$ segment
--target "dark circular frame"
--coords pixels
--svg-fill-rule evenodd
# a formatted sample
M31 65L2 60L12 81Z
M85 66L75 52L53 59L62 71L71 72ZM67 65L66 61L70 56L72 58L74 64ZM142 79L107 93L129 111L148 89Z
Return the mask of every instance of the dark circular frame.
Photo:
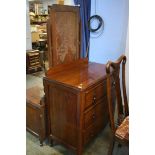
M101 27L104 23L102 18L98 15L94 15L90 17L88 21L88 28L90 31L91 32L95 32L101 28ZM98 27L97 25L97 28L93 29L91 26L91 20L93 20L96 19L99 21Z

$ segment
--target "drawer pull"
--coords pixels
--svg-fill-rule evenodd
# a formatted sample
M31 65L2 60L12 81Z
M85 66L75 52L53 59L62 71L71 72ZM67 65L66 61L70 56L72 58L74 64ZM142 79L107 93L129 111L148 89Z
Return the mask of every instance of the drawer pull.
M94 115L93 113L92 118L95 119L95 114Z
M92 104L94 105L96 102L96 97L94 95Z
M96 101L96 97L94 95L93 100L94 101Z

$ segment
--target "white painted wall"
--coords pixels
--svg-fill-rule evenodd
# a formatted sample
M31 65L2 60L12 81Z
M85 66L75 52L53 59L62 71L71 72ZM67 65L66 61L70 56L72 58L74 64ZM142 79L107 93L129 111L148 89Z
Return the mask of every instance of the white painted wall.
M100 37L96 38L94 38L90 37L90 47L89 60L101 63L105 63L109 60L115 61L121 54L125 54L127 56L126 73L126 81L127 95L129 100L129 45L128 26L129 6L129 0L96 0L96 13L102 17L104 21L104 29L103 33ZM91 15L94 15L95 11L95 0L91 0Z
M90 52L89 57L90 61L93 61L101 63L105 63L109 60L115 60L123 53L125 53L126 41L127 32L129 8L129 0L96 0L96 10L97 14L101 16L103 18L104 22L104 30L102 35L98 38L90 38ZM91 0L91 15L94 15L95 9L95 0Z

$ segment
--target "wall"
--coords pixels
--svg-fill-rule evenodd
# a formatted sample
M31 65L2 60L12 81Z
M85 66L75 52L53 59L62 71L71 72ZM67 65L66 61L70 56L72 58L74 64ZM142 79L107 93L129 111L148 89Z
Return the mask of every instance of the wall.
M89 57L90 61L93 61L101 63L106 63L109 59L112 60L116 60L121 54L125 52L126 40L127 31L128 19L128 0L96 0L96 11L103 19L105 24L103 34L98 38L90 38L90 50ZM92 0L91 7L91 15L94 15L95 9L95 0Z

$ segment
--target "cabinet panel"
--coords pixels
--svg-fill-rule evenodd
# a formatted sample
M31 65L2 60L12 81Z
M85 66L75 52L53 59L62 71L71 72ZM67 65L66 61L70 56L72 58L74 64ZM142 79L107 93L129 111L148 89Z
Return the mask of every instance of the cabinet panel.
M70 6L56 5L54 5L50 7L50 11L48 25L48 33L49 61L49 67L52 67L59 64L66 63L76 60L80 58L80 26L79 9L78 7Z
M50 97L50 102L49 100L50 106L50 111L51 129L51 133L56 137L69 144L70 145L75 147L77 144L77 95L73 93L69 90L59 86L55 85L54 85L49 89Z
M38 135L39 135L39 130L40 126L39 128L40 122L39 121L41 120L37 118L41 117L39 115L39 109L31 106L30 107L28 103L27 102L26 111L26 127L30 129Z

